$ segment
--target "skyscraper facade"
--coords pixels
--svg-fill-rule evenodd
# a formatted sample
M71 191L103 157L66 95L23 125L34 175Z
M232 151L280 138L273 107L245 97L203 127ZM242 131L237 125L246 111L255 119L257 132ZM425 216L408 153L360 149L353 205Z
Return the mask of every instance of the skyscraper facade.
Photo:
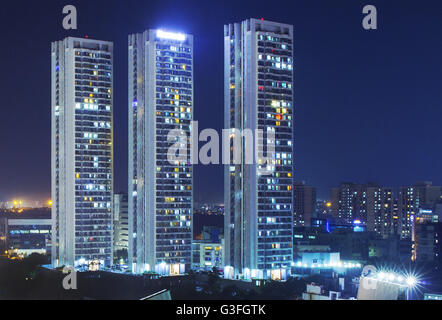
M77 266L91 263L109 266L112 260L113 168L113 42L68 37L60 41L53 42L51 50L52 98L51 102L52 136L52 157L51 161L52 171L52 263L55 267L64 265Z
M271 161L272 172L268 174L261 174L262 165L256 161L252 164L246 164L244 152L240 164L225 165L224 183L225 211L225 272L226 276L279 278L283 278L292 260L293 195L292 191L293 179L293 53L293 29L291 25L255 19L248 20L224 26L224 121L226 129L249 130L262 130L264 137L255 141L255 145L262 146L266 143L275 143L275 157ZM274 133L274 141L269 141L269 132ZM230 149L235 153L235 145ZM246 144L243 139L242 145Z
M193 171L189 159L172 162L168 160L169 147L176 141L168 141L168 134L173 130L177 130L190 138L193 115L193 36L188 34L174 33L161 30L149 30L142 33L130 35L128 44L129 58L129 259L133 272L155 271L161 274L181 274L191 267L192 220L193 212ZM189 143L183 147L189 155Z

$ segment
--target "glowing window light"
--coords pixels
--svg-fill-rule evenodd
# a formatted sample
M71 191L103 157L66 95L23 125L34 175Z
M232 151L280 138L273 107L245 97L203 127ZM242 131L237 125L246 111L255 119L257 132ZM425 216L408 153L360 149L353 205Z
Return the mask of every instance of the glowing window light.
M168 32L161 30L157 30L156 34L158 38L169 39L171 40L184 41L186 38L185 34L179 33Z

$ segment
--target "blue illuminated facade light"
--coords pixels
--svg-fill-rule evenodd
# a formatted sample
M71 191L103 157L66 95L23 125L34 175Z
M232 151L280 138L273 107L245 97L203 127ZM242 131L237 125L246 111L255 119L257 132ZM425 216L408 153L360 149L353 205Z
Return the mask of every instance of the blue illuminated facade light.
M184 41L186 40L186 35L182 33L178 33L163 31L165 30L158 29L156 32L157 39L158 38L171 40Z

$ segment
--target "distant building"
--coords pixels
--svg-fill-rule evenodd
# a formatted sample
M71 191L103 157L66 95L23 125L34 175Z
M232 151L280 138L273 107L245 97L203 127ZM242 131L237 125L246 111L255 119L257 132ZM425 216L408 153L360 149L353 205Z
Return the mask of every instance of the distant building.
M224 238L220 243L216 243L206 242L202 240L194 240L194 248L193 255L194 259L193 264L193 269L210 271L214 267L221 271L224 267L223 256L223 252Z
M399 202L397 198L398 197L396 197L393 202L393 225L392 223L393 234L401 236L402 239L401 230L401 225L399 210Z
M193 248L192 252L193 258L192 265L192 269L197 270L203 270L210 271L214 267L221 271L224 267L224 239L223 232L222 228L210 226L204 226L203 229L201 239L193 240Z
M348 228L337 228L332 230L334 231L327 232L319 228L295 228L294 233L294 253L295 255L299 254L300 249L309 246L317 247L318 246L328 246L330 252L339 252L342 259L349 261L367 261L369 257L369 240L372 234L367 232L355 232L352 228L346 227ZM312 250L317 250L317 248L312 248Z
M0 214L0 248L1 252L7 251L9 255L15 255L23 257L35 253L43 254L50 256L51 252L51 214L50 210L44 209L29 209L19 213L9 212Z
M336 187L332 188L331 196L332 208L332 214L336 220L344 223L351 224L355 220L359 220L366 223L367 219L367 211L366 213L367 202L366 185L350 183L351 182L345 182Z
M378 237L383 238L387 238L394 233L394 197L392 188L384 188L372 183L366 184L341 183L340 186L332 189L332 213L335 219L343 223L351 224L357 221L362 225L365 225L368 232L375 232Z
M412 186L408 186L406 187L399 187L398 194L398 207L399 231L402 238L412 238L413 234L413 229L415 216L419 212L420 202L420 198L416 189Z
M367 203L366 208L366 213L367 219L366 224L368 232L374 232L379 238L386 239L393 235L394 235L394 198L393 189L375 186L367 186L366 193L366 199Z
M349 231L341 229L340 231L338 228L335 232L323 235L322 240L330 244L331 251L340 253L341 259L347 260L362 261L367 261L369 256L369 243L370 233L366 232L359 232Z
M332 216L332 203L329 201L322 200L318 200L316 203L316 213L318 218L331 218Z
M414 242L414 227L416 216L418 215L421 208L431 207L431 208L442 202L442 186L433 186L431 181L423 181L421 182L417 182L411 186L403 186L399 187L398 198L398 213L399 225L402 238L411 238Z
M378 259L395 263L402 263L409 262L411 258L411 241L408 239L400 239L398 235L391 235L386 239L378 237L375 232L367 232L363 230L359 231L357 224L352 226L335 224L333 221L314 219L314 226L310 228L294 228L294 257L304 250L339 252L343 259L349 261L369 261L369 259Z
M409 263L411 259L412 251L411 241L408 239L401 239L399 235L392 235L385 239L376 237L377 238L369 238L369 259L377 259L386 263L388 262L393 263Z
M293 222L294 226L311 226L311 219L316 217L316 187L306 185L304 182L294 182L293 189Z
M114 194L114 219L113 223L114 233L113 244L114 242L114 253L118 250L128 250L128 195L125 193Z
M415 250L415 261L418 263L435 263L442 267L442 222L437 223L433 223L416 223Z

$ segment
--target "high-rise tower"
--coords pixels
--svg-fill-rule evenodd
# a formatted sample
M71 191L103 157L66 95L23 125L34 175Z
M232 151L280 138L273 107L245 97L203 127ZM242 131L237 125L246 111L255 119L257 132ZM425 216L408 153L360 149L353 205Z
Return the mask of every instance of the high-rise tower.
M52 61L52 80L51 84L52 96L51 104L52 132L52 223L52 263L55 267L64 265L75 266L94 264L109 266L112 260L113 158L113 42L68 37L63 40L52 43L51 57Z
M293 29L291 25L255 19L250 19L237 23L224 26L224 120L226 129L251 130L262 130L264 137L255 141L255 146L261 147L267 143L275 143L274 157L271 161L271 173L264 174L260 171L261 163L247 164L243 156L241 164L226 165L224 174L225 218L225 260L227 276L283 278L292 260L293 198L292 190L293 178ZM274 141L269 141L269 133L273 133Z
M189 159L181 161L172 162L168 160L168 151L173 142L168 140L168 134L173 130L178 130L190 138L193 113L193 36L188 34L174 33L161 30L149 30L142 33L130 35L128 44L129 56L129 238L129 262L134 272L154 271L161 274L181 274L191 267L191 255L193 204L193 171Z

